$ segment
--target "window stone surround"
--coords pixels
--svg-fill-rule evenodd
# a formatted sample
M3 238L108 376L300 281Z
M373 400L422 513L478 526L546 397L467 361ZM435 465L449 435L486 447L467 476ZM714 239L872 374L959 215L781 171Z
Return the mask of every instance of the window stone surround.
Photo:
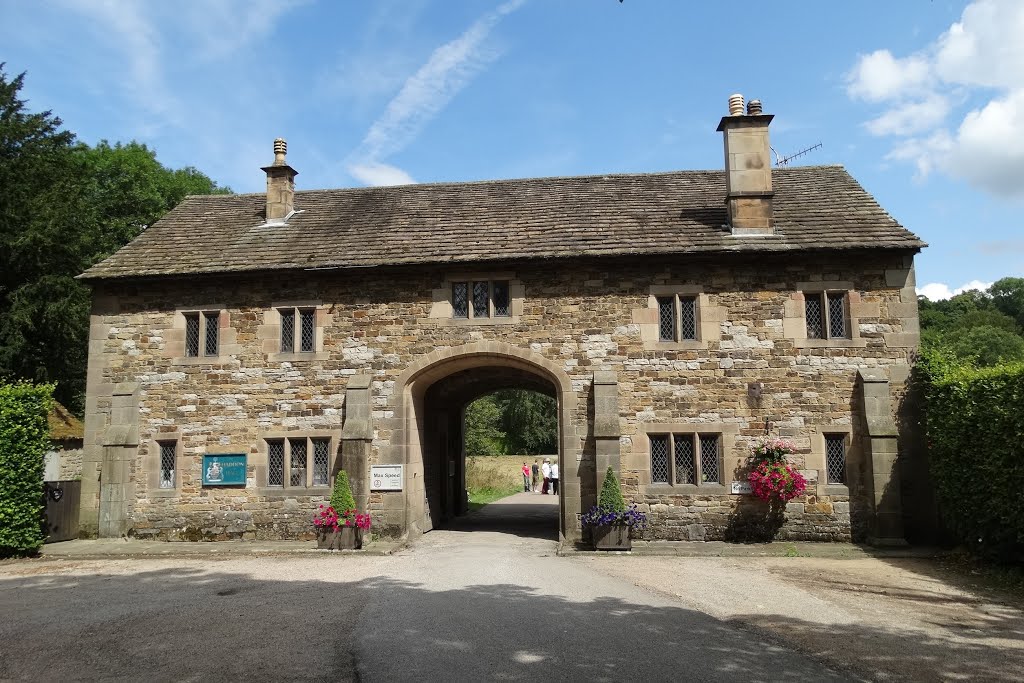
M737 471L746 460L745 456L736 455L736 444L739 434L740 425L733 423L685 421L681 422L644 422L636 425L636 433L631 439L632 449L624 457L623 468L637 472L640 495L728 495L730 491L729 483L736 478ZM721 468L722 483L677 484L669 483L655 483L651 482L650 440L649 435L683 433L716 434L720 436L719 464Z
M880 314L878 302L862 302L860 292L855 289L852 281L836 281L796 282L796 289L784 303L783 333L785 337L793 340L796 347L809 349L820 348L863 348L867 346L867 339L860 336L860 318L878 318ZM808 338L805 313L805 293L840 292L846 294L847 322L850 336L845 338L828 338L824 339Z
M316 487L312 486L298 487L288 486L289 478L290 460L286 457L284 476L284 486L278 487L267 486L269 464L268 451L268 441L295 439L306 439L308 444L311 439L322 438L329 438L329 457L328 468L329 478L333 478L337 469L341 439L341 430L314 430L295 431L269 431L261 434L255 449L250 452L248 463L253 473L254 487L259 495L269 498L295 498L303 496L320 496L329 497L333 490L333 486ZM311 464L313 451L307 446L307 458ZM311 481L313 467L309 466L307 474L307 482Z
M333 316L320 300L305 299L307 300L294 300L272 301L262 314L263 323L258 327L257 336L263 352L270 363L285 362L291 363L329 360L330 354L324 350L324 331L331 324ZM289 308L298 309L313 309L315 317L315 340L313 352L281 352L281 319L280 310ZM296 328L298 328L298 318L296 318Z
M190 366L228 363L243 350L237 342L237 332L231 325L231 312L223 302L205 306L180 307L174 310L170 327L163 332L165 340L164 356L170 358L173 365L180 366ZM185 356L186 332L186 315L199 314L202 326L206 324L205 314L218 312L218 354L214 356L203 355L204 334L200 333L200 356Z
M661 351L708 349L711 342L718 342L721 338L721 322L726 320L727 311L724 307L713 304L711 298L701 285L651 285L649 288L646 308L632 309L631 314L632 322L639 327L644 350ZM676 296L693 297L696 302L695 308L696 340L660 341L660 334L658 297Z
M856 471L852 465L858 458L853 441L853 430L851 425L833 425L813 426L810 436L811 449L805 460L805 468L803 472L808 479L808 494L812 491L819 496L835 496L842 497L849 496L851 483ZM846 484L828 484L825 435L845 435L846 472ZM813 473L814 481L810 480Z
M161 432L154 434L152 438L146 441L146 454L142 457L143 469L146 473L146 497L152 499L176 498L181 496L184 465L183 442L183 437L181 429L168 432ZM160 487L161 455L161 442L171 442L175 442L175 474L174 487L165 489Z
M431 306L428 318L437 325L458 327L471 326L494 326L518 324L523 313L525 294L525 287L522 281L517 279L515 271L494 271L492 272L458 272L447 274L442 281L440 287L431 290ZM451 299L453 282L507 281L509 289L510 316L486 317L454 318Z

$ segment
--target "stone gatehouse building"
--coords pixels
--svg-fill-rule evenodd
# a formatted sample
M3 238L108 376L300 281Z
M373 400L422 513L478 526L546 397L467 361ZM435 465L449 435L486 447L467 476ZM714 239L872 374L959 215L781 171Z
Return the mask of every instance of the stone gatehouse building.
M724 170L296 191L283 140L276 141L265 194L189 197L134 241L81 276L93 287L81 521L83 535L194 539L309 537L313 510L328 498L334 472L348 471L360 506L371 509L376 533L415 537L465 510L462 416L466 404L496 389L521 387L557 398L561 468L560 535L568 543L580 538L578 514L592 504L607 466L619 470L625 494L650 512L649 539L720 539L757 506L735 488L751 445L768 430L797 442L797 463L811 482L806 496L788 503L780 539L900 541L906 514L898 464L907 447L896 417L919 334L912 258L925 244L890 217L841 166L771 168L767 131L772 117L734 101L718 128L725 140ZM402 465L400 491L376 491L369 480L372 466ZM209 466L217 459L235 468L233 486Z

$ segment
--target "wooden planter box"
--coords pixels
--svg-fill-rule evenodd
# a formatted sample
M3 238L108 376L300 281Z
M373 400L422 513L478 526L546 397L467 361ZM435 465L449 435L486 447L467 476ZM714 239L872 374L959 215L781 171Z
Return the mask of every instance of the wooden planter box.
M320 531L317 535L317 546L320 549L339 550L351 550L360 549L362 546L363 535L362 530L357 527L341 527L338 532L326 531Z
M610 550L627 551L631 550L631 541L629 533L629 527L624 525L613 525L609 526L598 526L591 529L593 544L596 550Z

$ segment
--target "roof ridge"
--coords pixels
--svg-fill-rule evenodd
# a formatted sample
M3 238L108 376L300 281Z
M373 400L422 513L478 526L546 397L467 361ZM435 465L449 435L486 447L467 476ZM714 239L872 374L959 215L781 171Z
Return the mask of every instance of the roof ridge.
M694 175L725 175L725 169L681 169L666 171L644 172L613 172L571 175L536 176L471 180L457 180L439 181L393 185L372 185L353 187L332 187L301 189L296 189L295 194L318 192L354 192L401 188L437 188L512 183L562 181L569 180L646 178ZM773 172L787 173L825 168L835 168L844 169L843 164L821 164L790 167L772 167ZM184 199L222 197L238 198L264 196L266 192L250 192L229 194L187 194Z

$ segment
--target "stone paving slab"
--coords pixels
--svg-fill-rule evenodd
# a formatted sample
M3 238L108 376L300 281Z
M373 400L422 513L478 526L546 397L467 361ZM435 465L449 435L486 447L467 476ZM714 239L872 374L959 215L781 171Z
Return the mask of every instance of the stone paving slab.
M240 541L186 542L149 541L126 539L105 539L85 540L81 539L44 545L41 551L42 559L90 559L132 557L184 557L220 556L229 557L265 555L289 555L344 554L377 556L390 555L405 545L402 541L376 540L367 544L360 550L331 551L318 549L314 541Z

